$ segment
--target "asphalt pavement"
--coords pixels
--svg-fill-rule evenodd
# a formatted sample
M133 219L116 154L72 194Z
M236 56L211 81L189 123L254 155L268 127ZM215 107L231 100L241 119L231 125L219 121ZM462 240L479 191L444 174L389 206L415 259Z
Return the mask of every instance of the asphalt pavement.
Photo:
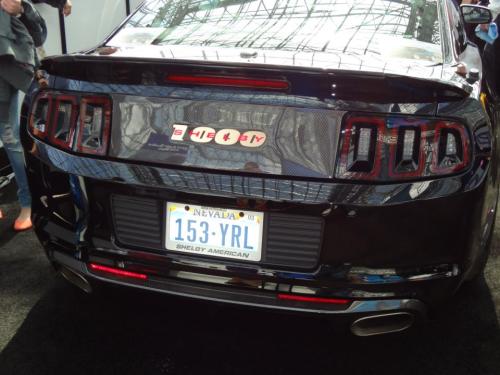
M287 374L443 374L450 375L473 374L500 374L500 227L494 240L494 249L483 280L464 287L439 317L408 333L361 339L330 328L331 322L315 317L284 315L266 311L217 305L150 293L132 292L118 288L98 297L87 296L54 274L32 232L16 234L9 228L15 216L14 191L12 186L0 199L0 207L8 217L0 222L0 375L107 374L219 374Z

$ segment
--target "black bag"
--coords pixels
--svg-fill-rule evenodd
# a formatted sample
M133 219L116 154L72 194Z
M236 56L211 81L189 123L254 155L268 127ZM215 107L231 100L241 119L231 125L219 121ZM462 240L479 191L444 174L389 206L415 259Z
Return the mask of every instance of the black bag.
M23 13L19 19L24 25L27 29L33 40L35 47L39 47L43 45L47 37L47 29L45 21L30 1L23 0L22 3L24 9Z

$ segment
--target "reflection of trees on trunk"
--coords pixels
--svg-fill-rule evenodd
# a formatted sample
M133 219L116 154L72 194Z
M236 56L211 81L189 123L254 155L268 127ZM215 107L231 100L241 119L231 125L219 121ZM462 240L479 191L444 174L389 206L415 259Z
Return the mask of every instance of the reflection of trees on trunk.
M181 25L182 21L187 18L188 15L196 13L196 12L206 10L207 12L207 19L210 15L210 11L219 8L225 8L229 6L248 3L248 0L223 0L219 1L196 1L183 3L179 2L168 1L168 3L161 7L152 23L153 28L156 26L160 27L166 25L169 27L173 27ZM196 19L200 22L203 22L203 19ZM168 13L174 10L173 15Z
M153 45L183 45L217 47L248 48L293 51L320 52L345 52L354 55L371 53L380 54L387 46L383 40L396 36L428 43L439 44L440 39L438 23L437 0L364 0L349 2L342 0L200 0L196 1L182 0L156 0L148 3L130 19L129 26L163 28L160 35L153 41ZM414 48L427 49L423 46Z
M435 1L420 0L416 0L411 7L411 12L407 28L405 34L407 36L416 37L417 40L432 43L437 42L433 39L436 34L438 26L438 17L436 3Z
M173 28L182 24L185 19L199 11L207 10L205 20L209 18L211 10L218 8L225 8L234 5L247 3L250 0L210 0L208 1L202 1L186 2L186 3L170 1L161 7L158 12L151 25L153 27L163 27L167 26L168 28L158 36L152 44L157 44L167 37L171 30ZM191 17L193 22L198 22L203 23L204 19L196 19L195 17ZM181 44L183 40L179 40L179 44Z

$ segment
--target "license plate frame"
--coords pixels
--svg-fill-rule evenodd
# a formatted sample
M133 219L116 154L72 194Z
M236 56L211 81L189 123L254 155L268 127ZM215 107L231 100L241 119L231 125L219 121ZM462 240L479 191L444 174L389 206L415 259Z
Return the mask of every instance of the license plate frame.
M265 222L265 216L263 212L189 204L178 202L166 202L165 238L164 245L166 250L181 254L200 255L219 258L249 262L261 262L263 258L263 249Z

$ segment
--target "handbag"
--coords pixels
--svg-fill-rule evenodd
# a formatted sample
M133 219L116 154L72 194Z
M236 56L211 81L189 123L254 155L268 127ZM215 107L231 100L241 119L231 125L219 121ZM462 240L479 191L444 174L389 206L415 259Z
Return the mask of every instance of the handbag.
M24 10L22 15L19 18L26 28L31 36L33 40L35 47L39 47L43 45L47 37L47 27L44 19L29 0L23 0L22 5Z

